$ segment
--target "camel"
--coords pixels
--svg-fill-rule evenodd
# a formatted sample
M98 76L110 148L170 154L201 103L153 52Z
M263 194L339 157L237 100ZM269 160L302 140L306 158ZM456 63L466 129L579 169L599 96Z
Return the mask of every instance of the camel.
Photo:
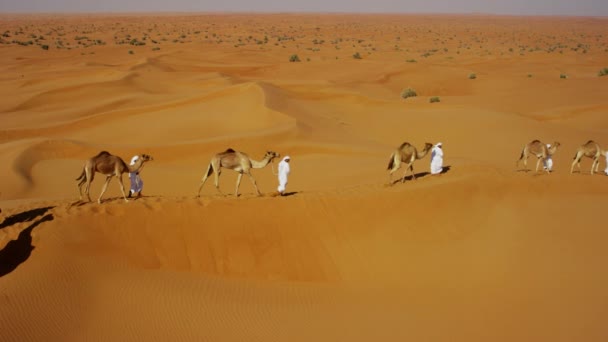
M98 199L97 202L101 204L101 199L106 190L109 183L112 177L116 176L119 181L120 188L122 192L125 202L129 202L125 193L122 177L122 173L132 172L136 172L140 170L146 162L154 160L153 158L146 154L142 154L135 164L131 166L124 162L120 157L113 155L106 151L102 151L97 155L87 160L80 175L77 179L80 198L82 202L82 185L86 183L85 192L90 203L91 200L89 192L91 183L93 180L96 172L100 173L106 176L106 180Z
M411 170L412 175L412 179L416 179L413 168L413 164L415 160L420 159L427 155L430 150L432 149L433 145L427 142L421 152L417 151L416 147L407 142L403 142L398 149L394 151L390 158L388 165L387 170L390 170L389 177L389 184L392 184L392 174L397 171L400 167L402 163L408 163L403 176L402 181L403 183L408 170Z
M584 157L592 158L593 160L591 168L591 173L593 176L594 172L598 172L599 164L599 160L602 155L606 155L607 151L601 150L600 145L593 141L594 140L590 140L578 148L574 157L571 167L571 173L573 173L574 166L577 164L579 173L581 172L580 162L583 156Z
M521 153L520 158L516 162L516 168L523 159L524 168L527 168L527 160L531 154L538 158L535 170L537 173L542 160L543 164L547 158L547 157L552 156L560 145L557 141L552 144L550 148L547 148L546 144L538 140L534 140L529 143L525 145ZM551 171L547 169L545 170L548 174Z
M200 193L204 184L210 175L213 173L215 174L215 186L218 191L221 194L219 187L219 177L221 173L221 167L239 172L237 177L235 196L239 197L239 187L241 180L243 174L247 174L251 180L257 192L258 196L261 196L255 180L251 173L252 168L256 169L263 168L271 162L275 158L279 157L278 153L271 151L266 151L264 158L260 161L253 160L246 154L229 148L226 151L218 153L212 157L206 172L204 174L199 187L197 197L200 197Z

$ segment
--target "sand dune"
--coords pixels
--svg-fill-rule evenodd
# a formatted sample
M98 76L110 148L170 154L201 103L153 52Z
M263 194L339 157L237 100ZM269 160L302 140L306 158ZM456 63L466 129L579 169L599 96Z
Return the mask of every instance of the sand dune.
M404 340L453 341L605 341L608 335L604 324L608 305L603 209L608 205L608 177L590 174L591 159L583 159L582 172L569 173L576 148L591 138L608 149L608 79L597 74L608 65L605 18L514 17L470 16L242 14L84 15L1 15L0 30L0 170L0 320L3 341L46 340L339 341ZM143 169L144 196L124 203L116 179L111 182L102 204L79 202L76 181L86 159L104 150L128 160L135 154L148 153L156 159ZM252 172L264 196L257 197L252 183L244 177L238 198L233 196L237 174L225 169L219 179L221 194L207 181L199 199L194 196L212 155L228 148L244 151L257 161L269 150L293 157L287 197L270 196L276 188L276 163ZM427 142L444 144L446 170L439 176L429 176L429 156L413 164L417 177L388 185L387 166L391 152L405 140L420 148ZM527 172L514 165L525 144L534 139L559 143L552 174ZM91 197L98 197L104 178L98 174L91 187ZM419 96L403 99L401 92L411 86ZM403 177L404 167L393 178Z

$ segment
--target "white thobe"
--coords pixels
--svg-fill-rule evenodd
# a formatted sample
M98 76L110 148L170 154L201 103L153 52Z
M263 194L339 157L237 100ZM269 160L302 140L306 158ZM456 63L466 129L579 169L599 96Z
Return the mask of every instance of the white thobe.
M282 194L285 192L287 183L288 183L288 176L290 172L290 167L289 162L288 162L284 159L279 163L278 172L278 179L279 181L278 192Z
M436 146L432 148L431 160L431 164L430 166L431 174L438 174L442 172L443 158L443 152L442 148Z

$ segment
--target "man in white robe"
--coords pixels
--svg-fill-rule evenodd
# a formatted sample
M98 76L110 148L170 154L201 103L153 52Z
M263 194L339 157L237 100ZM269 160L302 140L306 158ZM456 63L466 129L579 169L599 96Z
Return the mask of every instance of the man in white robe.
M442 172L443 168L443 155L442 144L443 143L439 142L433 148L431 152L431 161L430 170L432 175L440 174Z
M143 189L143 181L139 175L139 171L141 171L141 169L135 172L130 172L129 175L131 186L129 194L128 198L134 196L137 192L138 196L140 196ZM131 164L131 166L135 165L135 164L139 158L139 156L135 155L131 160L130 166Z
M288 181L288 176L290 172L290 158L289 156L285 156L281 161L279 164L278 169L278 175L279 185L277 190L280 195L284 195Z
M548 171L552 171L553 162L552 159L552 155L548 154L547 157L544 162L544 169ZM547 149L549 149L551 148L551 144L547 144Z

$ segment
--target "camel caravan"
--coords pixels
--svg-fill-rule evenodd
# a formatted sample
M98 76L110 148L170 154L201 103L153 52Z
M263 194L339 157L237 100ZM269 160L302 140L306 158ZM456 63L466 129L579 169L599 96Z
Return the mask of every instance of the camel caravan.
M105 150L85 162L80 176L76 179L81 202L83 198L83 184L85 187L84 192L91 203L90 186L97 172L107 177L96 202L101 203L101 199L113 177L118 178L119 186L125 202L129 201L125 192L122 176L125 172L137 176L131 178L131 191L128 198L134 193L134 179L138 179L138 175L146 163L154 160L152 156L144 154L134 156L129 165L119 157L111 154ZM234 195L239 197L239 188L243 174L247 175L251 181L258 196L262 195L252 174L250 169L262 169L279 157L279 153L267 151L261 160L254 160L245 153L228 148L224 151L216 154L212 157L201 180L196 197L200 197L201 190L210 176L214 174L214 184L218 192L222 194L219 185L219 178L222 168L232 170L238 173ZM391 153L387 168L389 175L389 185L393 185L393 174L405 163L405 169L400 182L405 182L408 170L411 174L411 179L416 181L416 175L414 171L414 163L431 153L431 175L439 174L447 171L442 167L443 159L442 143L438 143L434 145L428 142L419 150L413 145L408 142L404 142ZM552 144L546 144L538 140L533 140L524 146L516 163L516 168L523 162L523 171L527 171L527 159L534 155L537 159L535 170L538 174L541 164L548 175L552 172L553 164L552 158L561 145L557 140ZM573 173L576 165L580 174L581 170L580 164L583 157L592 159L590 174L598 173L601 156L606 157L607 168L604 172L608 176L608 151L602 149L598 143L590 140L577 148L569 173ZM141 196L142 181L135 189ZM290 157L283 158L288 162ZM279 193L283 195L284 189Z
M537 173L542 162L543 170L549 173L552 171L552 157L555 153L560 145L557 141L552 144L545 144L538 140L533 140L533 141L525 145L520 155L520 157L516 162L516 167L523 161L525 171L528 171L527 166L527 159L532 155L537 156L536 171ZM606 159L606 168L604 172L608 176L608 151L601 149L600 145L592 140L590 140L578 147L574 156L571 166L570 173L574 173L574 167L578 166L578 172L581 173L581 158L586 157L592 159L592 163L590 173L592 175L598 172L599 168L600 159L603 155Z

